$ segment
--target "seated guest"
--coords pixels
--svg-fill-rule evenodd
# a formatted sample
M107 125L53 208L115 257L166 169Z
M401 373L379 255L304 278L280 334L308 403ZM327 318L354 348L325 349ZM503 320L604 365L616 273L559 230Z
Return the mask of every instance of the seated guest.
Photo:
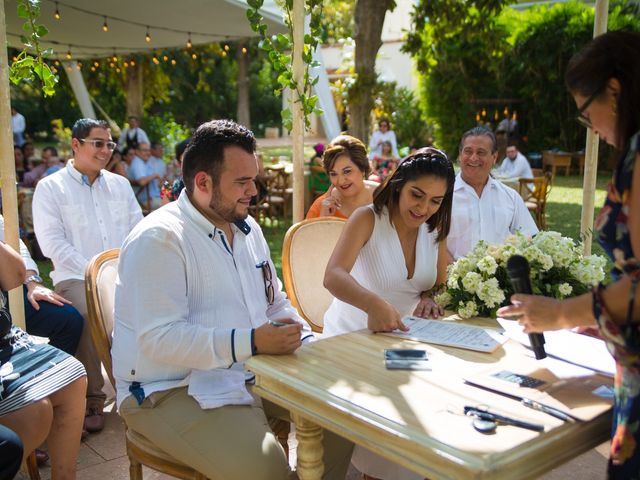
M25 163L27 163L33 158L35 154L35 150L33 144L30 142L25 142L21 147L22 150Z
M23 286L25 320L27 332L33 335L49 338L49 344L71 355L75 355L76 351L83 329L84 321L79 312L72 306L68 300L47 288L43 284L43 280L39 275L38 267L32 258L25 244L19 239L20 251L26 270ZM0 214L0 241L4 241L4 219Z
M21 184L24 178L25 171L28 171L27 165L24 159L23 153L21 148L17 146L14 146L14 157L16 176L18 183Z
M398 158L393 156L392 151L392 146L389 141L385 141L382 145L381 153L374 156L371 162L373 172L369 179L380 183L397 167L399 160Z
M332 336L368 327L371 331L407 330L401 320L402 316L411 314L426 318L436 318L445 312L431 297L431 289L446 282L447 252L445 243L449 228L455 173L452 165L443 153L429 146L406 158L375 193L373 204L358 209L347 222L327 266L324 285L335 297L324 317L324 336ZM422 478L357 446L352 461L361 472L372 477L388 480Z
M518 150L517 146L513 144L508 144L506 151L506 156L501 165L495 171L499 176L509 178L533 178L531 167L526 157Z
M127 165L123 159L122 154L116 149L114 149L111 158L107 164L105 170L119 175L127 178Z
M127 172L127 178L128 176L128 170L130 167L134 158L135 158L135 149L131 147L126 147L122 149L122 160L124 161Z
M0 291L0 362L3 371L0 382L0 438L8 438L9 443L0 440L0 469L1 478L13 478L9 471L15 471L16 465L39 445L47 440L51 461L51 479L75 479L76 465L80 442L85 403L86 379L82 364L67 354L47 344L37 344L24 332L12 325L11 318L6 306L6 296ZM21 257L7 245L0 241L0 290L5 291L20 285L25 274L25 268ZM10 435L11 431L18 435L19 440Z
M167 166L163 159L164 151L163 146L161 142L156 141L151 143L151 155L148 161L149 165L151 165L153 171L159 175L158 185L160 185L167 177Z
M42 158L44 163L46 163L46 169L42 177L47 176L65 167L65 163L58 157L58 152L56 148L52 146L48 146L43 149L42 154Z
M284 451L268 425L268 418L288 418L288 412L251 394L247 383L255 377L244 369L244 361L256 354L290 354L313 335L281 291L266 241L257 222L248 216L251 197L256 194L255 179L258 173L255 138L249 130L229 120L215 120L199 126L184 155L183 172L185 188L178 199L143 219L133 230L122 247L115 293L115 320L112 349L118 408L129 429L142 435L173 457L210 478L266 480L287 478L287 462ZM325 478L344 480L352 449L352 443L324 430Z
M141 205L149 204L152 210L159 208L161 206L160 197L160 187L158 182L161 178L159 174L155 172L149 161L151 154L150 144L146 143L141 143L136 150L136 155L133 159L130 167L128 173L130 180L134 181L136 185L134 189L137 199Z
M364 144L356 138L348 135L340 135L333 140L323 154L323 166L329 177L331 185L328 191L316 199L307 212L306 219L324 216L334 216L347 219L358 207L370 204L373 199L373 192L378 185L377 183L365 180L369 174L370 168Z
M382 146L385 141L391 142L392 152L393 157L398 158L400 157L397 149L397 141L395 133L390 127L389 119L383 117L379 120L378 125L379 129L372 133L369 143L369 159L373 159L376 155L380 155L382 151Z
M182 159L185 151L189 143L190 139L186 139L175 145L175 158L172 164L172 178L174 178L173 182L164 181L161 190L161 198L162 206L176 200L184 188L184 183L182 175ZM260 161L260 166L262 166L262 161ZM262 173L264 173L263 168L262 169Z
M485 127L475 127L463 134L459 147L460 171L456 177L451 220L451 228L447 241L448 250L454 260L466 255L481 239L493 244L501 244L508 235L519 231L528 236L536 235L538 230L531 215L517 191L492 178L490 173L497 159L497 144L495 134Z
M48 167L46 163L41 159L32 157L30 161L30 170L24 174L22 186L26 188L35 188L35 187L39 180L43 177L45 172Z

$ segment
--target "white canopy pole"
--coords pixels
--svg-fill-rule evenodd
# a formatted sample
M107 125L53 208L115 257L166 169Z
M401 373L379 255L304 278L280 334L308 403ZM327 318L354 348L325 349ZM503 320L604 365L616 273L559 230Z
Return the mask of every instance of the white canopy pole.
M591 129L587 129L586 145L585 152L585 163L583 183L583 200L582 207L581 226L580 230L583 241L583 255L587 256L591 254L591 250L593 237L593 229L595 194L597 173L599 141L598 137ZM608 0L596 0L594 24L594 38L606 32L607 28L608 12Z
M4 2L0 2L0 45L4 46L0 48L0 186L2 193L3 216L5 221L5 241L19 253L18 213L15 165L13 150L13 135L11 127L11 113L7 47ZM14 324L25 331L23 295L22 286L9 291L9 301Z
M296 223L304 219L304 132L305 128L302 107L295 91L291 89L290 106L292 116L293 173L293 222ZM303 89L304 81L303 49L304 45L304 0L293 0L293 40L293 63L292 67L294 80L299 87Z
M67 75L68 79L77 101L82 114L84 118L90 118L95 119L97 118L87 89L80 70L76 61L63 61L64 69Z

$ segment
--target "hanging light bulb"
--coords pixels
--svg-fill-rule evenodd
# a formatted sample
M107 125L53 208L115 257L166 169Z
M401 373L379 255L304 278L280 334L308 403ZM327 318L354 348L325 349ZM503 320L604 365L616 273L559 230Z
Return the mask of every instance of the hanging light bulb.
M54 17L56 20L60 20L61 16L58 7L58 3L56 0L55 4L56 8L55 7Z
M118 66L118 68L116 68L116 72L119 73L121 72L121 70Z
M191 56L193 60L196 60L197 58L197 54L195 53L194 52Z
M149 29L148 25L146 28L145 40L148 44L149 43L151 42L151 38L149 30Z
M247 54L247 49L246 47L242 47L242 52L243 54Z
M190 49L191 48L192 48L191 34L192 33L188 32L188 39L186 44L186 48Z
M230 47L228 46L230 45L226 44L224 46L224 50L228 52Z
M66 54L66 57L69 61L72 57L71 51L70 49L70 45L69 48Z
M130 66L134 67L136 64L135 60L133 58L130 62Z
M107 22L107 18L105 15L104 20L104 22L102 28L103 32L105 32L105 33L109 31L109 27Z
M94 67L98 68L100 65L98 61L95 61L93 65L94 65Z
M59 66L60 64L61 63L57 60L55 60L54 63L54 65Z
M111 62L109 64L110 68L114 68L115 67L115 63Z
M158 65L160 63L157 57L157 55L155 51L154 50L152 61L155 65Z
M96 67L94 66L92 66L90 70L93 72L96 72Z
M226 57L227 56L227 52L223 50L221 53L222 58L223 57Z
M485 118L487 114L486 110L484 107L482 110L482 117Z
M17 61L17 56L14 55L12 58L13 62Z
M170 58L166 55L165 56L164 54L163 59L166 63L169 59Z
M126 60L123 64L124 67L127 68L129 67L129 64Z
M113 57L112 55L112 60L113 62L117 62L118 60L116 53L114 51Z
M171 59L171 65L174 66L175 66L177 62L176 61L175 59Z

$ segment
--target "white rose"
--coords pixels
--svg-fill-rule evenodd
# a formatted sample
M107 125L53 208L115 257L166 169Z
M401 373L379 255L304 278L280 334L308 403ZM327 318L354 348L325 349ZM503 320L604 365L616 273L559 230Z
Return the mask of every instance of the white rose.
M473 300L466 302L462 302L458 310L458 314L463 318L467 319L478 315L478 309L476 304Z
M468 272L462 280L463 288L468 292L474 294L477 290L479 286L482 282L482 278L481 275L475 272Z
M485 273L489 275L493 275L496 271L498 266L494 258L490 256L484 256L477 264L477 266L480 271Z
M451 304L452 300L452 298L448 291L444 291L434 297L434 301L439 305L445 307Z
M571 285L565 282L559 285L558 288L559 293L565 297L571 294L571 293L573 289Z

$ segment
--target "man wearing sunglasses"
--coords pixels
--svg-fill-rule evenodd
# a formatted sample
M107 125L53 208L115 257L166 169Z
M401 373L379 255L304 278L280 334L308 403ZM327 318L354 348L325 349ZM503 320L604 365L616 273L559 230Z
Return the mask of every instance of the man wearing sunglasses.
M71 147L75 156L62 169L44 178L37 184L33 199L33 213L35 233L43 254L52 260L54 268L50 275L55 287L55 292L70 301L86 321L76 354L77 358L84 364L88 379L85 429L89 432L101 431L104 425L103 408L106 397L102 390L104 384L99 359L94 349L89 330L86 326L87 312L84 281L85 268L92 257L104 250L121 247L123 241L133 227L143 217L129 182L123 177L104 170L111 156L115 146L106 122L85 118L77 121L73 127Z
M267 480L287 478L287 462L284 450L269 427L269 418L289 419L288 412L251 394L251 385L254 375L244 370L244 362L253 355L265 354L288 355L313 337L309 327L295 310L282 292L266 241L257 222L248 216L251 199L257 192L255 181L258 172L255 138L249 130L229 120L216 120L204 124L197 129L183 156L183 176L185 187L178 199L154 212L136 226L123 245L116 284L114 338L112 351L118 408L129 429L142 435L176 459L194 468L208 478ZM326 478L344 480L353 444L325 430L324 434Z

